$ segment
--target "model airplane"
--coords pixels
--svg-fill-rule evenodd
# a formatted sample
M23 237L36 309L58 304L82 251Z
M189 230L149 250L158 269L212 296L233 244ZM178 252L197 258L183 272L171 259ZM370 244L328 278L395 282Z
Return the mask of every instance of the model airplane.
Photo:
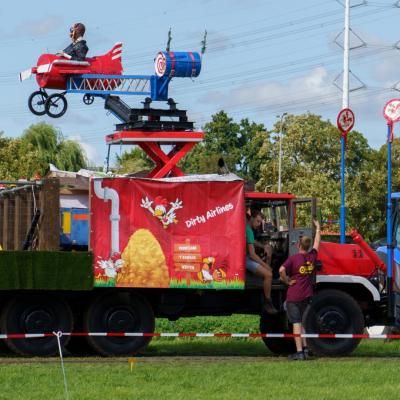
M42 54L39 58L36 66L20 73L20 81L26 80L34 74L40 89L32 93L28 100L28 104L30 111L36 115L42 115L47 114L52 117L61 117L65 112L67 108L67 102L64 95L70 90L70 78L88 74L95 75L122 75L123 69L121 59L122 47L122 43L116 43L110 51L104 55L87 58L83 61L70 60L54 54ZM91 104L94 100L93 96L89 94L85 94L83 100L85 104ZM46 92L46 89L54 89L63 90L63 92L50 95ZM118 85L118 81L114 80L114 87Z
M36 115L47 115L54 118L58 118L65 114L67 107L66 93L83 94L83 102L88 105L93 103L95 96L102 98L107 102L112 94L115 101L115 95L134 95L147 96L152 101L168 101L168 86L172 78L194 78L200 74L201 66L201 55L196 52L180 52L162 51L158 53L155 59L155 75L123 75L123 69L121 59L122 43L117 43L109 52L103 55L85 59L84 61L70 60L59 55L49 54L44 54L40 56L35 67L20 73L21 82L35 74L39 89L31 94L28 100L29 110ZM49 95L47 89L63 90L63 91ZM113 113L120 119L120 115Z

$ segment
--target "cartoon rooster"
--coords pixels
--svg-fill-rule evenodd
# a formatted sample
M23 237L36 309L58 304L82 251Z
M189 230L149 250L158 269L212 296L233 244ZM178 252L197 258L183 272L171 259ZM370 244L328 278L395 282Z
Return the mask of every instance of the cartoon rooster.
M159 219L165 229L167 228L169 224L178 222L175 212L178 209L182 208L182 202L178 199L174 202L169 203L167 199L161 196L156 196L154 201L150 201L148 198L142 199L141 207L148 209L153 216ZM153 204L154 202L154 210L153 208ZM169 204L170 208L168 209Z
M124 262L121 258L121 256L119 253L115 253L112 257L107 260L103 260L100 256L94 271L96 276L104 276L110 278L115 278L118 272L123 266Z
M198 274L198 278L204 283L209 283L213 281L213 276L211 271L213 266L214 266L215 261L215 257L206 257L204 258L203 259L203 265L199 273Z
M167 214L168 200L165 198L161 196L157 196L154 200L154 208L153 215L157 217L162 220Z

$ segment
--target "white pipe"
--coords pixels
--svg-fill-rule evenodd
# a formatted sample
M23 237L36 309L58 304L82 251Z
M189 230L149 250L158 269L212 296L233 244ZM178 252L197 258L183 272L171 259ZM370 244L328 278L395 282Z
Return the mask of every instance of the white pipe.
M343 92L342 105L342 109L349 108L349 59L350 37L350 0L346 0L345 5L345 10L344 33L344 49L343 72Z
M111 212L110 216L111 226L111 256L115 253L119 253L119 222L120 218L119 211L119 196L117 191L111 188L107 187L102 188L102 180L98 179L94 179L94 191L97 197L104 200L106 202L111 199Z

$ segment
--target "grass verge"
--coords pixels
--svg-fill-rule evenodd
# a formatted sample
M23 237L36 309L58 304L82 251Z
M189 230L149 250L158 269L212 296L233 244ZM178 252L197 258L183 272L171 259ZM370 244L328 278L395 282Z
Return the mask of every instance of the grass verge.
M400 359L390 358L368 358L364 353L364 357L357 357L337 359L323 359L305 362L289 362L283 357L268 357L257 360L240 357L228 361L215 359L202 360L191 357L176 359L161 358L151 362L138 359L131 372L127 359L120 359L109 362L105 359L87 359L83 362L66 363L66 372L69 386L70 398L83 400L100 398L105 400L134 399L222 399L307 399L312 400L350 398L354 400L385 399L399 399L400 384L394 372L399 368ZM63 399L63 383L59 363L38 363L31 364L0 365L0 380L1 388L0 399L24 400ZM224 339L222 348L235 347L238 354L243 353L237 350L241 347L248 356L251 346L259 347L256 341L250 342L243 346L241 342ZM200 339L190 344L215 355L220 353L220 343L205 344L206 339ZM171 354L169 341L160 340L152 346L164 349L163 354ZM180 342L176 342L175 346L181 349L180 355L187 353ZM381 344L383 352L386 345L392 347L391 343Z
M101 399L105 400L134 399L169 399L174 400L219 399L292 399L325 400L347 398L354 400L386 399L399 399L400 385L395 372L400 366L400 341L364 340L351 357L332 359L323 358L305 362L290 362L284 357L272 355L260 339L208 338L155 338L145 352L137 357L132 372L127 358L112 359L92 357L77 360L66 357L66 372L69 388L70 400ZM0 360L0 400L23 400L64 399L63 383L59 361L45 362L40 360L10 358ZM156 331L241 332L258 332L258 316L235 316L231 317L186 318L175 322L157 320Z

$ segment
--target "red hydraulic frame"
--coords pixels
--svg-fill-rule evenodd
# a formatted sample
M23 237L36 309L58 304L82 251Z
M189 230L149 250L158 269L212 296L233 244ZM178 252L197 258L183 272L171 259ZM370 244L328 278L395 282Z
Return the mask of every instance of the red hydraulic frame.
M204 137L203 132L171 131L157 131L153 132L145 131L118 131L105 137L108 145L116 144L129 145L138 145L154 162L156 166L148 175L149 178L162 178L167 176L171 171L174 176L184 176L184 172L176 165L197 143L202 141ZM168 145L172 147L167 153L160 147L163 145Z

